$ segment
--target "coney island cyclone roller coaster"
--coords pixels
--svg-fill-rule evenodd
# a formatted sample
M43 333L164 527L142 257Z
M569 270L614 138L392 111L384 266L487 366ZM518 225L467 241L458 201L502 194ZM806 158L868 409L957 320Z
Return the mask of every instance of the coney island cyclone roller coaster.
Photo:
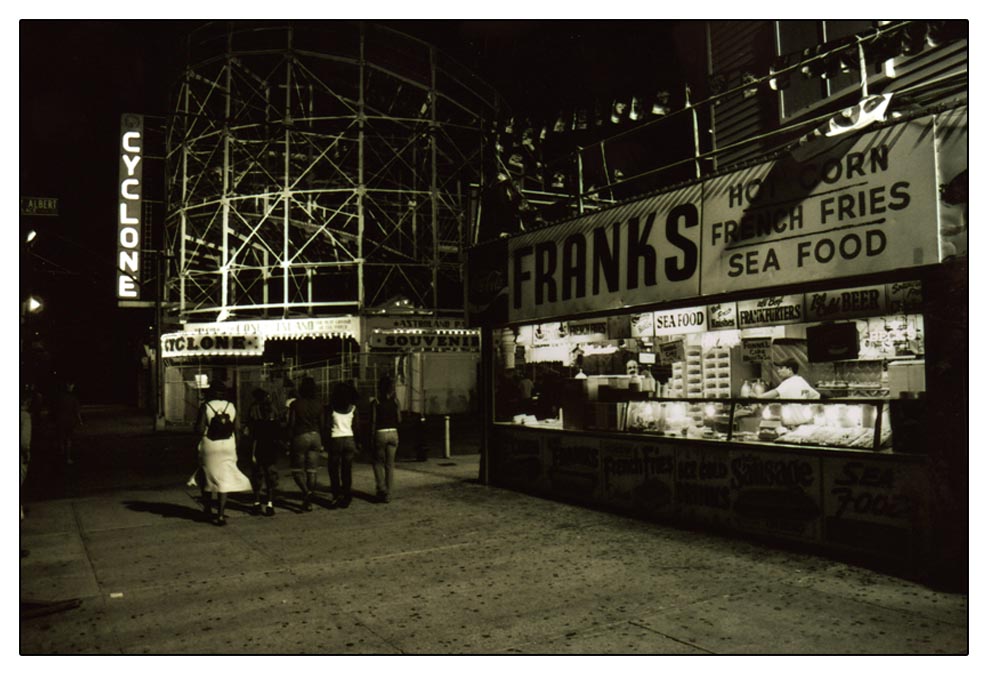
M461 251L472 242L471 188L482 183L483 131L503 105L493 88L427 43L376 24L346 21L262 22L233 21L208 23L187 35L184 71L171 98L173 109L166 133L167 206L164 246L169 257L164 299L180 321L205 322L226 318L281 318L358 313L402 296L417 308L436 311L463 309Z

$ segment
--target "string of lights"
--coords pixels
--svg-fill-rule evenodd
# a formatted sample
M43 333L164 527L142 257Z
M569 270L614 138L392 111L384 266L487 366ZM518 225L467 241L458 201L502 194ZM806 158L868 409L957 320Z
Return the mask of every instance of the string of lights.
M964 37L967 33L964 20L906 21L879 21L872 31L775 57L765 74L758 76L743 71L736 85L726 87L724 79L713 78L709 83L711 92L707 98L691 101L689 87L685 87L682 106L672 107L670 92L657 92L647 116L642 102L649 98L637 96L612 101L609 120L614 124L630 121L638 123L597 139L589 145L579 146L553 161L543 161L543 146L549 129L562 136L569 132L581 132L593 126L606 129L602 107L597 103L558 114L554 123L543 122L539 134L529 119L519 125L513 116L492 126L497 165L496 182L502 184L507 196L526 209L525 190L517 183L534 173L553 190L563 190L567 184L580 186L580 181L567 176L567 168L574 172L580 153L606 145L677 115L694 112L707 106L718 106L736 94L748 99L760 92L781 92L791 85L791 76L798 74L802 79L827 78L864 69L866 64L879 65L888 71L892 60L900 56L913 56ZM617 187L694 162L714 160L720 155L740 147L774 138L789 138L778 150L793 145L793 134L819 135L829 123L842 124L832 110L744 140L628 176L622 176L620 170L607 177L608 181L569 192L578 199L598 196ZM926 82L911 88L931 87L931 82ZM945 80L957 81L956 75ZM808 140L802 135L797 142Z

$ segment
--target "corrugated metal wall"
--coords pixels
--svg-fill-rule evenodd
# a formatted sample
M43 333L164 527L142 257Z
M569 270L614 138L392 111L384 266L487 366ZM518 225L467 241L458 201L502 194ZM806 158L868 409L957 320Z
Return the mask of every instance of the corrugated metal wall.
M748 73L758 77L767 74L774 54L774 41L772 23L766 20L752 21L710 21L710 81L713 93L736 88L742 84L744 74ZM717 101L712 112L716 149L722 149L756 136L778 125L778 108L774 97L761 91L756 95L748 97L742 92L726 95ZM717 154L716 167L721 168L752 157L762 148L758 145L746 144L741 147Z

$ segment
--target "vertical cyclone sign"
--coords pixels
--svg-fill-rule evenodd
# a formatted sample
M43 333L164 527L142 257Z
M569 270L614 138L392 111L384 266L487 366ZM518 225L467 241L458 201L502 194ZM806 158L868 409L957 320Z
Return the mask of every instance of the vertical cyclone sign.
M140 300L140 260L142 197L142 155L144 130L142 115L124 114L121 118L118 150L120 154L118 189L118 217L116 291L118 301L131 301Z

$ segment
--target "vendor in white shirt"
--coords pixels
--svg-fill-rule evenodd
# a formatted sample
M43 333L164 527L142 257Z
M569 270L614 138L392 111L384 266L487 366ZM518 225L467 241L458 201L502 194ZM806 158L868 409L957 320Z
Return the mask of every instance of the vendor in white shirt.
M777 387L762 394L758 398L811 399L819 399L820 395L804 378L798 375L799 363L791 358L776 364L777 372L781 380Z

